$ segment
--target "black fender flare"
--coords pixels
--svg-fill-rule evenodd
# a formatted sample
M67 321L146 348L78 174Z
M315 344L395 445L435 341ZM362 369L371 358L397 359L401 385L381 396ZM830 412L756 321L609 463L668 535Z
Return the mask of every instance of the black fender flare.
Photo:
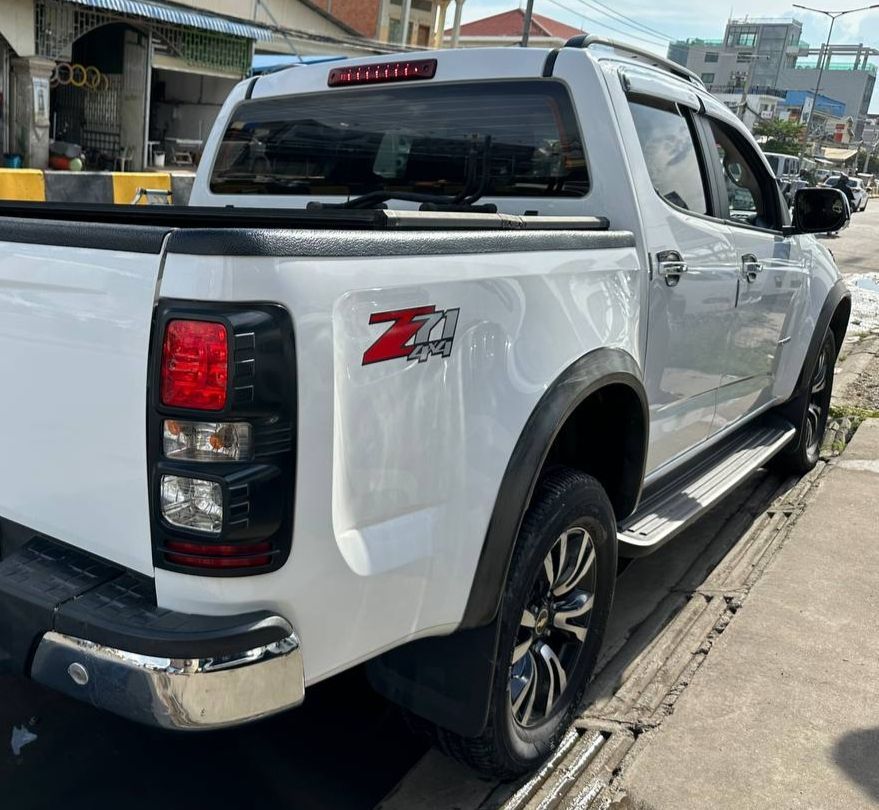
M840 305L845 301L851 302L851 294L844 280L840 278L829 290L818 316L809 344L795 389L790 400L795 399L803 393L809 384L809 371L813 366L820 350L826 333ZM838 340L837 350L841 350L842 341ZM848 323L848 317L846 317L846 328Z
M850 310L851 294L843 280L839 279L829 290L816 321L794 390L788 400L777 407L777 413L796 426L800 424L808 401L810 376L827 332L831 325L840 306L847 306L848 309L842 331L843 336L847 327ZM783 452L795 452L799 449L802 438L800 434L795 442L787 446ZM841 350L842 341L840 337L837 342L837 351Z
M605 386L619 383L632 389L639 399L646 431L649 421L647 399L638 364L631 355L620 349L600 348L577 359L547 388L524 426L510 458L500 486L471 587L470 594L459 629L451 635L421 639L400 646L370 661L367 670L370 682L379 693L431 722L464 736L477 736L485 729L497 653L500 605L516 538L550 448L567 419L582 402ZM642 457L632 472L631 510L636 505L643 481L646 458L646 435Z

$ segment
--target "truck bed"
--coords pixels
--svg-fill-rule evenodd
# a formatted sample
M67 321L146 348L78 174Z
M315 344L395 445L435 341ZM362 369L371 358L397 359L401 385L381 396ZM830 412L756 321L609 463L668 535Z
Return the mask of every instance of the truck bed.
M570 230L605 231L610 228L607 218L587 216L523 216L492 213L325 208L319 209L227 207L157 205L151 206L126 206L97 204L37 203L0 201L0 236L8 242L14 234L5 218L165 228L209 228L226 227L249 228L332 229L340 227L361 230L447 228L471 230Z

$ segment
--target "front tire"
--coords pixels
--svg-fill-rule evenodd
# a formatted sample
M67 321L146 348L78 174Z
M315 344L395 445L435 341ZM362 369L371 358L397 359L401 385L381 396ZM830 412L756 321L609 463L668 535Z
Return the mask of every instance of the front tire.
M533 770L555 750L578 710L598 657L613 598L617 561L616 522L611 504L601 485L591 476L566 468L552 472L539 484L518 536L501 607L498 650L487 727L479 737L465 737L437 728L434 737L446 753L493 778L509 779Z
M800 475L809 472L818 463L829 413L837 351L834 333L828 329L817 356L811 367L808 388L784 409L797 425L797 433L792 441L773 461L773 466L777 471Z

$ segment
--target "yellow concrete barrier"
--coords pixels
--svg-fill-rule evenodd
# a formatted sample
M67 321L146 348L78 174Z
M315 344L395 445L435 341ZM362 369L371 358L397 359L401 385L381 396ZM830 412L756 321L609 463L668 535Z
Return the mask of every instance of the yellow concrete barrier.
M113 188L113 202L117 204L129 204L133 202L139 188L162 190L171 190L171 173L142 172L144 173L130 172L123 173L113 172L112 176ZM144 205L148 203L144 197L139 204Z
M44 176L42 171L34 169L0 169L0 200L39 201L45 202L46 198Z

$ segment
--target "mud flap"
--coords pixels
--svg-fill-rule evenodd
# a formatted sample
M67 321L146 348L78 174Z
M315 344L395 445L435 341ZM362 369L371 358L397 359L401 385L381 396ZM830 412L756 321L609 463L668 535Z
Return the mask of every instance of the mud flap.
M498 621L482 627L459 631L449 636L421 639L394 649L370 661L367 666L368 678L374 689L385 697L422 718L462 736L476 737L485 729L489 712L492 682L494 677L498 638Z

